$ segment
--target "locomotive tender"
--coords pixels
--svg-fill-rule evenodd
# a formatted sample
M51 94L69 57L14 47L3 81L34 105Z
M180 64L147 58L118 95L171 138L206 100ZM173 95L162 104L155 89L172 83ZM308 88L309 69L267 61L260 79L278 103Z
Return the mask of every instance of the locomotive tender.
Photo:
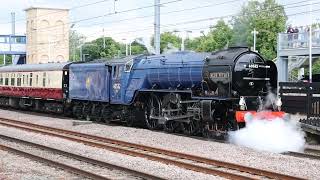
M125 122L129 126L134 126L140 123L145 125L150 129L164 128L165 131L172 132L181 131L190 135L201 133L206 136L211 132L218 133L223 133L243 127L245 122L244 118L245 112L254 112L264 107L266 95L271 92L276 92L277 86L277 70L275 64L271 61L265 61L259 54L244 47L235 47L211 53L180 52L169 54L129 57L101 62L79 63L67 63L7 66L0 68L0 105L39 111L62 113L80 118L89 118L94 120L107 122L117 119ZM281 104L280 99L276 99L271 104L271 111L279 111ZM276 116L281 116L283 112L269 112Z

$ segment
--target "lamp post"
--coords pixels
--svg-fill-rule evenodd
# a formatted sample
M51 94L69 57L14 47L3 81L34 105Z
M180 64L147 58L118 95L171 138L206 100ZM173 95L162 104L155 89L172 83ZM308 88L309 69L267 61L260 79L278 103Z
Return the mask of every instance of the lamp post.
M85 44L81 44L80 47L80 61L83 61L83 55L86 55L84 56L88 55L90 54L83 54L83 50L82 47L84 46L88 46L93 45L95 44L89 44L83 43Z
M89 54L83 54L83 58L85 62L86 60L86 56L89 56Z
M309 16L310 20L309 35L309 83L312 83L312 4L313 4L312 0L310 0L309 3Z
M124 38L121 40L125 41L126 49L126 56L128 56L128 45L127 40L128 39Z
M185 31L186 35L185 33L185 38L182 37L181 51L185 51L185 40L188 39L189 39L189 33L192 33L192 31L188 30Z
M75 39L71 40L73 41L73 61L75 61L76 57L76 44ZM76 24L72 24L70 27L71 31L75 25ZM72 37L70 38L74 38L75 33L74 32L73 30L72 33Z
M256 35L260 32L256 31L255 27L254 29L251 33L253 34L254 43L253 44L253 51L256 51Z
M103 27L103 48L105 49L106 48L106 44L105 33L105 29Z

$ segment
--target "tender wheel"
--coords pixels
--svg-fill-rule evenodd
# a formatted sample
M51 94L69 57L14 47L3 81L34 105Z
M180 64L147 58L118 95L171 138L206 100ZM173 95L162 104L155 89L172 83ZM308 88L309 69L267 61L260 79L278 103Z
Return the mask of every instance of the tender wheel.
M161 105L160 100L157 96L152 94L148 100L145 107L145 117L146 125L149 129L153 130L155 129L159 129L160 127L159 120L154 117L160 117L161 115Z
M134 110L130 109L129 109L125 116L126 125L129 127L131 127L135 126L136 122Z
M81 104L75 104L72 108L72 112L73 116L74 116L78 119L82 119L83 118L82 109L83 108Z
M101 111L101 120L106 124L110 124L112 112L109 106L104 106Z
M198 121L192 120L189 121L191 122L183 122L182 125L182 129L184 134L189 135L196 135L198 133L200 125Z

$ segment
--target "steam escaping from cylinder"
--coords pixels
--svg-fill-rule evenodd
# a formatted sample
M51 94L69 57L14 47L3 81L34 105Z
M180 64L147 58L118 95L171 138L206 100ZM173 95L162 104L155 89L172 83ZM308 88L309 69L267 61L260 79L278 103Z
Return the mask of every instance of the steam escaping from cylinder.
M260 117L259 112L254 116L248 112L244 118L247 126L237 131L231 132L229 134L229 142L238 145L248 147L253 149L272 152L279 153L290 151L300 152L303 151L305 143L304 133L299 126L298 122L295 115L287 115L282 118L276 117ZM275 94L269 93L262 107L264 108L269 107L276 98ZM262 111L266 111L266 109L262 109Z
M246 123L247 121L246 127L237 131L230 132L229 137L229 141L234 144L243 146L251 148L258 150L280 153L290 151L294 151L299 152L303 150L305 144L304 133L297 124L292 120L285 120L281 118L268 119L254 119L248 113L245 117Z

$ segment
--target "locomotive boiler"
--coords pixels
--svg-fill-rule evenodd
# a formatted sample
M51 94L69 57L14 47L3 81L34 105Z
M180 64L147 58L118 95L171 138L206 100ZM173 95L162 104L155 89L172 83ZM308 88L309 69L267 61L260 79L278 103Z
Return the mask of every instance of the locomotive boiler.
M279 112L281 105L281 100L277 98L271 99L265 97L277 91L277 70L274 62L264 60L261 55L244 47L235 47L210 53L180 52L168 54L145 56L132 56L120 59L106 60L98 60L93 62L81 63L26 65L0 67L0 105L9 106L40 111L62 113L81 118L107 122L114 120L119 120L124 122L129 126L140 124L152 129L163 129L169 132L183 132L190 135L199 134L206 136L213 134L225 134L229 131L237 129L244 126L245 122L244 115L249 112L253 114L258 111L268 109L267 115L282 116L284 112ZM48 92L44 97L39 92ZM53 96L51 92L57 92L57 97Z
M188 134L195 134L201 132L206 135L211 132L222 133L244 126L244 115L248 112L254 113L258 110L264 108L269 108L269 110L277 110L281 107L280 99L275 99L268 105L272 107L265 107L266 101L265 97L269 94L276 93L277 85L277 70L275 64L271 61L265 61L259 54L244 47L237 47L210 53L202 53L180 52L166 56L156 56L146 57L145 60L139 61L133 69L144 69L147 84L138 91L149 94L144 99L149 100L146 104L146 124L151 129L155 129L163 126L165 130L171 132L180 129ZM284 112L264 112L268 116L282 116Z

